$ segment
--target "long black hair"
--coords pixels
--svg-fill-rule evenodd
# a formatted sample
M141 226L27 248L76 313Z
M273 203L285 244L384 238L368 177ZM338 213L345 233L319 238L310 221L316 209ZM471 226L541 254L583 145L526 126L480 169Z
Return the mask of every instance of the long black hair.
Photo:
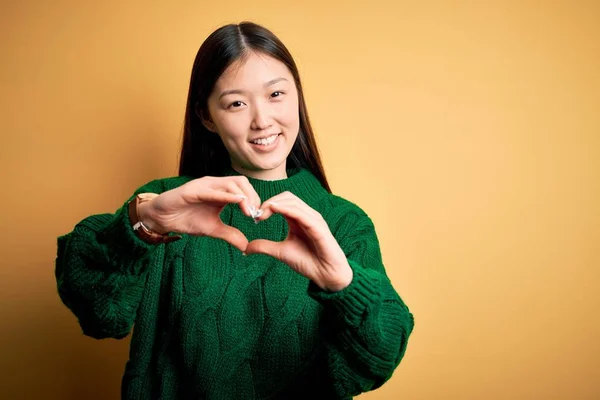
M255 23L245 21L238 24L228 24L217 29L205 40L199 49L194 62L189 89L185 115L183 138L180 157L179 174L196 178L206 176L219 176L226 167L230 166L230 156L219 136L211 132L203 125L201 117L203 112L208 116L208 98L213 90L216 82L223 72L234 62L247 56L250 51L266 54L285 64L294 78L298 94L300 124L297 138L287 159L286 168L305 168L311 171L327 191L331 192L322 164L313 131L309 120L298 69L291 54L282 42L269 30Z

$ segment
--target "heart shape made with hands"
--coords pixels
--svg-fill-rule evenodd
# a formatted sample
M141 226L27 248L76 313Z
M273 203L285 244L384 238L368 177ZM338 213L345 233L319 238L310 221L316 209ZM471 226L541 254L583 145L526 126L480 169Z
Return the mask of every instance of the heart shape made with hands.
M337 288L348 286L352 273L345 255L331 232L327 223L320 213L316 211L295 195L287 191L268 200L258 209L250 206L249 211L255 223L268 219L274 214L281 214L286 220L289 228L287 236L284 240L278 242L265 239L256 239L247 243L244 255L257 254L264 254L269 255L288 265L297 272L316 282L320 287Z
M221 222L220 227L211 233L211 236L225 240L238 249L245 255L247 255L246 250L249 243L250 243L245 235L237 228ZM256 225L262 220L265 220L271 217L275 213L272 207L278 204L270 199L262 203L259 207L257 207L249 204L247 210ZM272 241L265 239L260 239L261 241L275 244L276 243L281 243L281 241ZM255 248L256 252L263 252L259 250L264 249L264 245L259 248ZM248 198L243 195L238 196L244 199ZM265 216L265 209L269 210L266 214ZM258 219L264 215L264 217L260 220ZM275 253L270 255L275 256ZM260 207L266 207L264 209Z
M251 242L259 242L273 244L282 244L287 241L300 239L307 244L325 238L333 239L327 223L319 213L294 194L290 192L283 192L265 201L258 207L251 205L248 206L248 212L256 224L269 218L275 214L280 214L287 221L289 229L287 237L282 241L277 242L264 239L256 239ZM244 195L239 197L247 198Z

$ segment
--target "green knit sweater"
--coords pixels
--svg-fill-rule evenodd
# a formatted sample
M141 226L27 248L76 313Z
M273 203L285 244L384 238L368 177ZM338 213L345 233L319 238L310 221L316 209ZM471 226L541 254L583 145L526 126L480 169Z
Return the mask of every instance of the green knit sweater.
M379 387L390 378L403 356L413 327L413 317L386 275L375 230L371 219L356 205L338 196L328 193L307 169L288 169L288 178L274 181L249 179L262 201L289 190L323 215L332 233L345 253L354 274L352 284L337 293L326 292L284 264L264 254L245 255L221 239L183 235L183 239L169 244L149 245L135 237L128 217L126 203L117 212L90 216L79 222L69 234L59 237L55 272L60 299L77 317L84 334L96 338L122 338L132 332L130 355L122 380L122 399L245 399L349 399L353 396ZM243 214L236 204L228 204L220 215L224 222L241 230L249 240L263 238L278 241L285 239L288 227L285 218L278 214L257 224ZM129 199L142 192L162 193L190 181L190 177L172 177L152 181L139 188ZM223 175L240 175L229 168Z

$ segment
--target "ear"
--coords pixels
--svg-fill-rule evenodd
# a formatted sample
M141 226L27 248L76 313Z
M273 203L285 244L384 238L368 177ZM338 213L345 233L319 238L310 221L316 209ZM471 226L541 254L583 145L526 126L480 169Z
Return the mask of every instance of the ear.
M203 125L210 131L214 133L217 133L216 125L214 123L211 118L209 114L200 108L198 104L196 104L195 108L195 112L198 117L199 117Z

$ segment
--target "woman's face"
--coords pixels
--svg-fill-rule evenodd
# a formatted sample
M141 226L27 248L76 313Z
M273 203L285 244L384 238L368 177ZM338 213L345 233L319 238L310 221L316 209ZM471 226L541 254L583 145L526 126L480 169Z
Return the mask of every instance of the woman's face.
M233 168L239 172L258 179L269 180L282 179L286 177L286 160L299 133L299 118L298 95L292 74L283 63L265 54L251 52L245 60L236 61L221 75L208 99L208 114L203 121L206 127L219 135L229 153ZM260 143L253 142L261 137Z

